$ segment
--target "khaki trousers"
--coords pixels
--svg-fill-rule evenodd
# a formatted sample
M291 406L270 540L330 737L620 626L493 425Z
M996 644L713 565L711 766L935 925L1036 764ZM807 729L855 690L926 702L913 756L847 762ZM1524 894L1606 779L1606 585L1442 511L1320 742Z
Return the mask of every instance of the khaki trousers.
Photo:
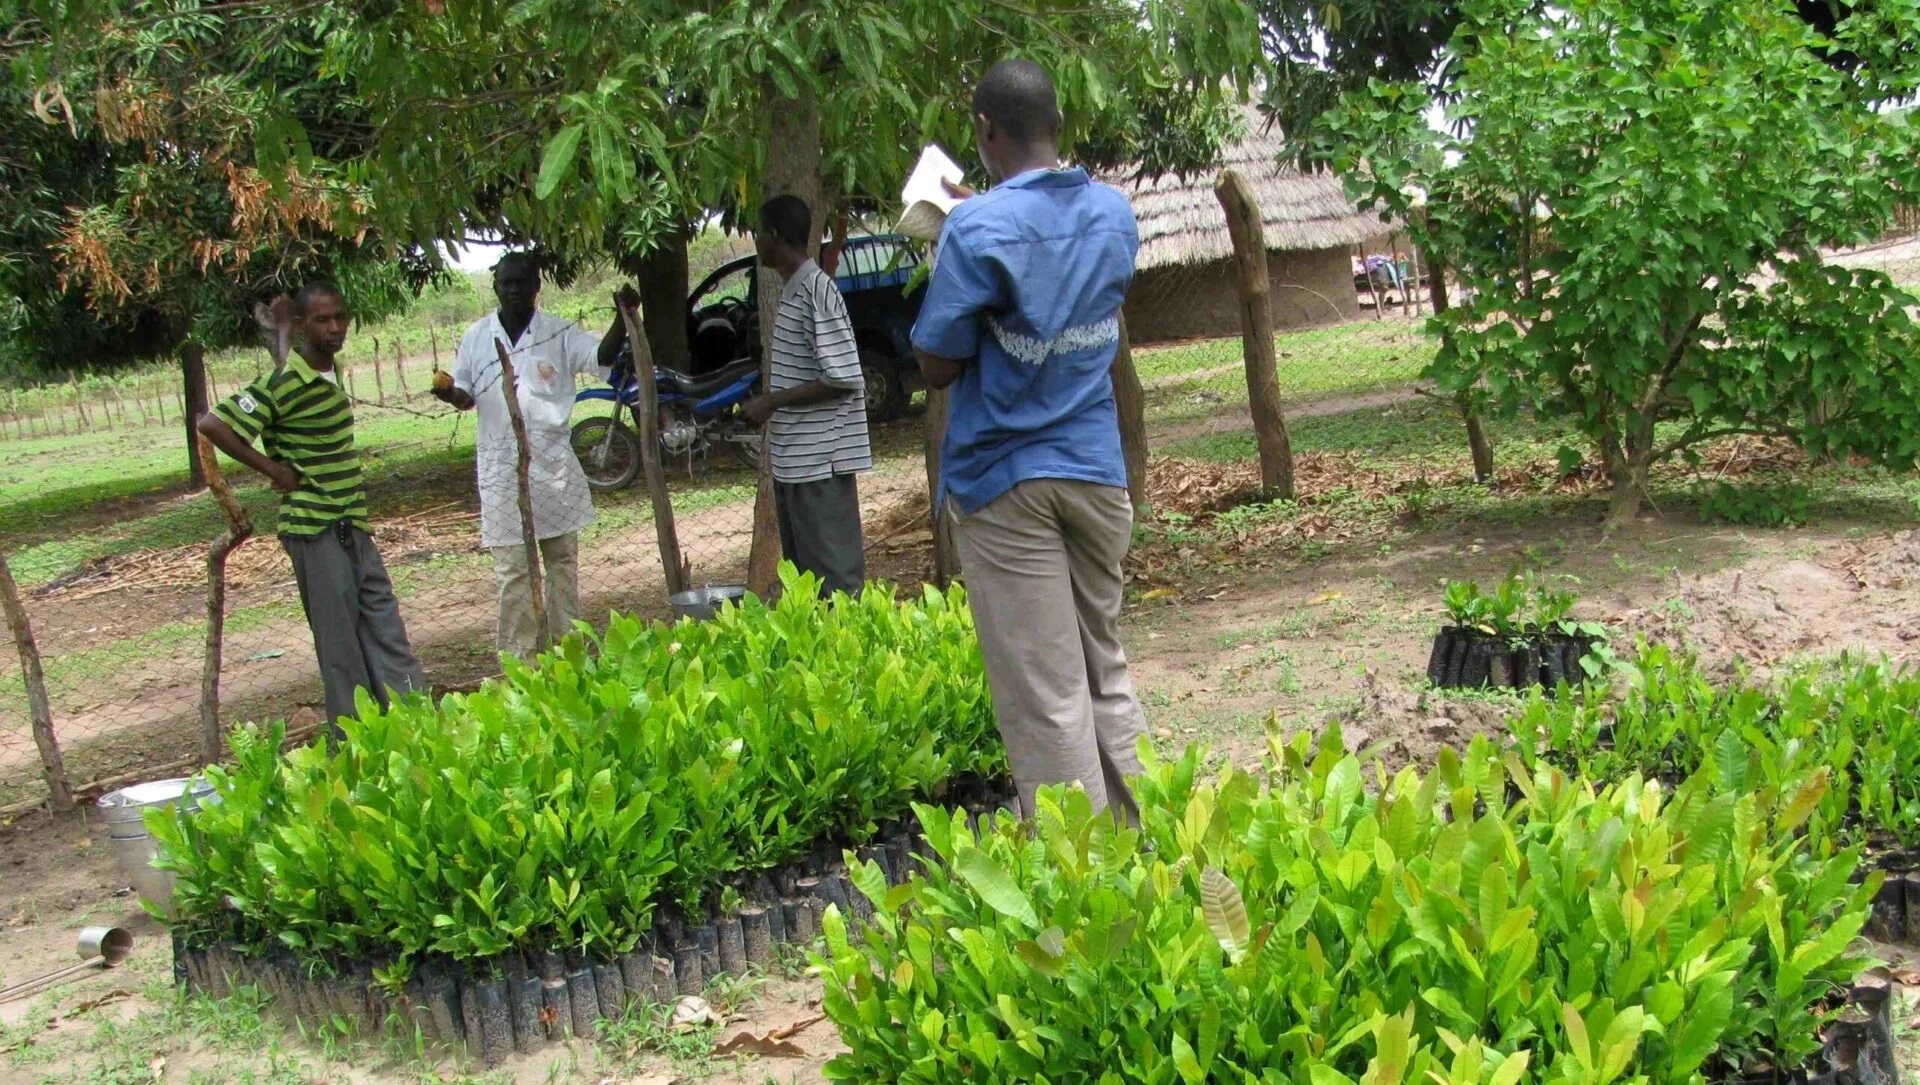
M982 648L991 695L1025 817L1034 816L1036 789L1050 784L1079 782L1098 808L1112 807L1125 820L1137 821L1138 811L1125 779L1142 771L1136 749L1145 728L1117 628L1123 596L1122 562L1131 538L1132 509L1126 489L1076 481L1040 479L1024 482L979 511L963 516L951 503L964 578Z
M538 636L525 546L517 545L491 548L498 591L498 620L495 643L499 651L528 659L536 653ZM565 635L581 611L577 585L578 544L576 532L540 540L546 608L550 631L556 640Z

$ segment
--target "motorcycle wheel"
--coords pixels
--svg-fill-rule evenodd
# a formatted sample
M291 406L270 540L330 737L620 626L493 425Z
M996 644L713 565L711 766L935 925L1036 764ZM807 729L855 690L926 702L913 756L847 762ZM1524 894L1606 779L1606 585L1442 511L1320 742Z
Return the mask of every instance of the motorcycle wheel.
M609 417L596 417L582 420L571 429L571 445L580 462L590 489L596 491L611 491L625 488L631 484L641 469L640 439L632 430Z
M731 435L733 439L724 441L739 464L749 472L758 473L763 443L763 434L756 431L744 430Z

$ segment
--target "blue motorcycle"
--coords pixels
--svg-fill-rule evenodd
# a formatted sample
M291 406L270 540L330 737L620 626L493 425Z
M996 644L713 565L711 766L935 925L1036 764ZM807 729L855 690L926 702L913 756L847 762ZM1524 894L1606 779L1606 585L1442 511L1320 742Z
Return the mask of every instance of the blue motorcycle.
M746 420L739 406L759 390L760 363L745 357L710 373L696 376L654 366L661 460L684 459L691 473L695 456L704 462L716 448L726 448L743 468L757 472L763 435ZM640 386L634 372L630 348L624 349L607 385L578 391L575 402L601 401L613 403L612 415L584 418L571 429L571 442L591 489L601 491L621 489L630 485L641 469L638 404Z

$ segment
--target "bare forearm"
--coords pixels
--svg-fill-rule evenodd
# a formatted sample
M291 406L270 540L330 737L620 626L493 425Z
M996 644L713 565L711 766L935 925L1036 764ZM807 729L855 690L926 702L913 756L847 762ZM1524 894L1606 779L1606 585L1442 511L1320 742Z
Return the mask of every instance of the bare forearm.
M771 394L767 397L775 409L803 406L832 400L851 395L854 390L836 386L821 380L816 380Z
M214 446L234 460L269 478L274 474L275 462L252 446L226 423L210 413L203 413L196 421L196 430L208 439Z
M963 362L936 356L916 348L914 352L925 384L932 389L944 389L957 380L965 368Z
M622 316L617 313L599 345L597 358L599 366L603 369L613 369L620 350L627 342L627 332L625 322Z

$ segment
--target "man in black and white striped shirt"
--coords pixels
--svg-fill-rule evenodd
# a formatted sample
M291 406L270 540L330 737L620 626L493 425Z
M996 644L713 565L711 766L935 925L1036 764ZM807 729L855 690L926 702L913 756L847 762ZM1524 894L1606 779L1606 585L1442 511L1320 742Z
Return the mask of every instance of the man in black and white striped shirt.
M761 208L756 243L760 263L784 279L771 341L771 382L767 392L742 405L748 420L766 427L765 452L770 456L783 556L798 568L821 577L824 592L858 592L864 580L864 556L856 475L872 468L866 418L865 385L853 328L835 281L808 256L813 232L810 208L796 196L780 196Z

